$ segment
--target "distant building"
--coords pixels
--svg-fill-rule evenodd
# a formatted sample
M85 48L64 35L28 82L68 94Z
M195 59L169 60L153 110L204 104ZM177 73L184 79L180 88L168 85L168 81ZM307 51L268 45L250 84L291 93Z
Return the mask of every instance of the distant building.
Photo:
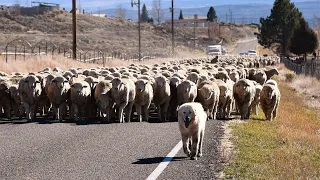
M100 17L107 17L107 15L105 14L91 14L91 16Z
M0 11L5 11L9 13L18 13L22 15L32 15L43 14L43 13L55 10L60 10L60 5L58 4L43 2L32 2L32 6L30 7L25 7L18 5L20 4L15 4L11 6L0 5Z
M175 19L174 22L174 26L179 27L195 27L193 26L200 27L207 27L208 25L207 17L197 16L197 19L194 18L194 16L192 17L186 17L183 19ZM167 20L166 19L165 24L170 25L172 24L172 22L171 20Z

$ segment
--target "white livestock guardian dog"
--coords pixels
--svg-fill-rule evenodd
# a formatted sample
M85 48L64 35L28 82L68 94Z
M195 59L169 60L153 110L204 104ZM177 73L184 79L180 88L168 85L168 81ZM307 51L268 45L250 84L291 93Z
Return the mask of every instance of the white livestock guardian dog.
M202 147L204 135L205 127L207 119L207 115L202 106L200 103L192 102L190 103L186 103L180 106L178 110L178 118L179 128L181 133L184 153L193 160L196 160L197 158L202 156ZM191 148L191 152L189 148L189 146Z

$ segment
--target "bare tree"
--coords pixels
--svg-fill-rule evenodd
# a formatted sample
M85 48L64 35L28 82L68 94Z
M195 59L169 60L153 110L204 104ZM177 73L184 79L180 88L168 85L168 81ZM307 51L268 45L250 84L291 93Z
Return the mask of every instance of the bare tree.
M126 10L123 8L121 7L123 6L119 5L116 12L116 17L124 21L126 18Z
M164 13L162 9L162 0L153 0L152 11L152 16L155 22L158 22L156 23L160 24L163 18Z

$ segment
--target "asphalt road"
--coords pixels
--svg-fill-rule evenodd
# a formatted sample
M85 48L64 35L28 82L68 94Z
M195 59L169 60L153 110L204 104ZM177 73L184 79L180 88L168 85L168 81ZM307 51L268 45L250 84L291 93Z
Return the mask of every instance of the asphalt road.
M248 50L253 49L255 49L258 44L258 40L256 39L248 39L250 40L239 41L236 46L233 52L234 55L238 55L240 53L244 52L248 52Z
M98 124L78 125L71 123L27 123L17 124L5 123L0 125L0 180L50 179L59 180L88 179L92 180L99 179L119 179L123 180L128 179L146 179L154 170L164 158L180 140L180 135L177 122L159 123L139 123L134 122L122 124ZM158 179L214 179L217 171L221 169L218 152L219 139L223 132L221 126L223 122L219 121L208 121L205 134L204 148L203 152L204 156L196 161L189 160L181 149L173 160L163 172Z

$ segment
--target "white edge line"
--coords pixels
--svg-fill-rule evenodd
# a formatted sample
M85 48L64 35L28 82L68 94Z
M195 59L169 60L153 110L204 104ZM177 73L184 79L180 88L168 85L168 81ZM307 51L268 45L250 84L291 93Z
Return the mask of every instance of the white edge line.
M152 173L148 176L146 180L156 180L161 174L165 169L170 162L171 162L174 157L179 151L182 147L182 141L180 141L171 151L163 160Z

